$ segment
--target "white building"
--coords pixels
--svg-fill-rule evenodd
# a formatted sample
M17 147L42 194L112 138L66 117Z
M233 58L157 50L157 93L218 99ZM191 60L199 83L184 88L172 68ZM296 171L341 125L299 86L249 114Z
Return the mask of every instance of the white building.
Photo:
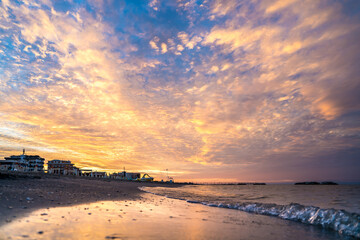
M80 175L80 173L79 169L72 164L71 161L59 160L50 160L52 161L48 161L48 173L51 174L70 175Z
M45 159L37 155L26 155L25 152L25 148L22 155L13 155L9 157L5 157L5 160L0 160L0 170L7 171L11 171L32 172L43 172Z

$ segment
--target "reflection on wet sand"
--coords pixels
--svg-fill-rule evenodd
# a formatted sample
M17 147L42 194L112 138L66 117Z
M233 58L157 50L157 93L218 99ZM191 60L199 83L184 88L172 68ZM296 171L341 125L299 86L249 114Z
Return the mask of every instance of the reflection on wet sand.
M289 239L297 235L303 239L335 239L339 236L334 233L323 231L318 228L285 221L280 219L250 214L234 210L207 207L202 205L186 203L180 200L168 199L148 194L144 194L140 200L134 201L113 201L99 202L68 207L62 207L38 210L23 218L0 227L0 236L4 236L4 239Z

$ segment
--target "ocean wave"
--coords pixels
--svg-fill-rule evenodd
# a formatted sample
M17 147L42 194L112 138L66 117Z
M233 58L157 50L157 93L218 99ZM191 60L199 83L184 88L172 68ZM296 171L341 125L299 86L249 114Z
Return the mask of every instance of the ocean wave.
M277 217L287 220L295 221L307 224L320 226L324 228L334 230L344 235L360 238L360 215L356 213L350 213L344 210L330 209L324 209L313 206L306 206L296 203L292 203L287 205L283 205L264 203L244 202L240 203L214 202L199 201L195 199L186 199L155 193L150 191L145 186L139 189L148 193L175 199L184 200L189 203L203 204L212 207L216 207L234 209L243 211L253 213Z

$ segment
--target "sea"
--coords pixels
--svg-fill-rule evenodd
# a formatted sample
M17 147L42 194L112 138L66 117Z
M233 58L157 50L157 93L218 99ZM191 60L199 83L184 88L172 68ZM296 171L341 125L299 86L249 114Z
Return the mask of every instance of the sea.
M143 191L164 197L186 201L187 203L200 204L212 207L225 208L257 214L266 215L274 217L320 227L330 231L335 231L342 236L348 236L356 238L360 238L360 185L296 185L274 184L272 185L187 185L180 187L141 187Z

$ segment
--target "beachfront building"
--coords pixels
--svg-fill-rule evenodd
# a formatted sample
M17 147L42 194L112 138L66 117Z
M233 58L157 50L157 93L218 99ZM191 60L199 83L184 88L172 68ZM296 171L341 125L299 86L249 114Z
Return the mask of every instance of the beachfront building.
M110 178L115 179L119 179L124 180L126 176L126 172L124 170L123 172L113 173L109 175Z
M136 173L126 172L124 171L122 172L110 174L112 175L109 177L117 179L133 181L134 180L138 180L136 179L140 178L141 174L140 173Z
M80 171L79 168L75 167L73 163L70 162L72 161L58 160L50 160L52 161L48 161L48 173L51 174L70 175L76 175L76 176L80 175Z
M91 173L91 177L100 178L107 178L107 173L105 172L98 172L96 171Z
M139 173L131 173L127 172L125 178L127 180L138 180L136 179L140 178L141 174Z
M26 155L25 152L25 148L22 155L13 155L9 157L5 157L4 160L0 160L0 170L5 171L11 171L30 172L43 172L44 168L44 163L45 159L37 155Z
M154 178L145 173L141 174L142 173L133 173L122 171L124 172L113 173L109 175L110 178L123 180L134 181L150 181L150 182L154 180Z
M79 176L91 177L98 178L107 178L108 176L106 172L102 172L94 171L91 169L80 169L79 172L80 170Z
M91 177L92 175L92 170L90 169L80 169L80 176L82 176Z

